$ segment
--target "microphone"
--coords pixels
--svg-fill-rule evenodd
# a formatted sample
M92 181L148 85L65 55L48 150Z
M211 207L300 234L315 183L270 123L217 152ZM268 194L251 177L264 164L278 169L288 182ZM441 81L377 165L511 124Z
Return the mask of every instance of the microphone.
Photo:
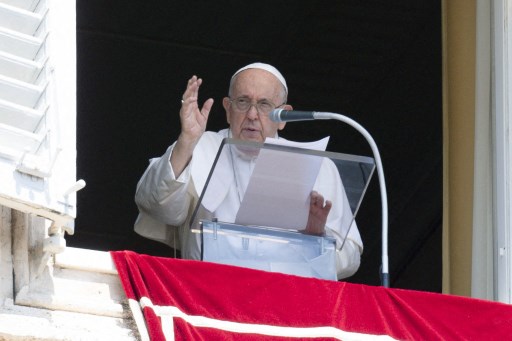
M334 119L346 123L354 128L363 135L369 144L373 152L378 175L381 195L382 217L382 251L381 280L384 287L389 287L389 270L388 247L388 204L386 186L381 158L375 141L365 128L355 121L347 116L335 113L307 111L298 111L279 109L275 109L269 114L269 118L274 122L281 122L326 119Z
M318 114L313 111L299 111L279 109L275 109L270 113L269 117L272 121L277 122L300 121L308 120L312 120L316 119L315 114Z

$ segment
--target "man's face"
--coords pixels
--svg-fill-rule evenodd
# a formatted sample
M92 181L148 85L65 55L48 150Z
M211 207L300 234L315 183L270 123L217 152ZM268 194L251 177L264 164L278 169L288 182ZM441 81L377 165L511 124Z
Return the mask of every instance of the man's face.
M242 98L253 104L249 109L242 111L237 109L235 103L232 103L228 97L223 98L223 105L226 111L227 121L229 123L233 138L248 141L264 142L266 137L275 137L277 130L284 129L285 123L283 122L279 123L271 121L268 116L258 112L256 105L258 102L262 103L269 102L276 106L282 105L283 99L283 86L275 76L266 71L258 69L248 69L238 74L232 87L231 96L231 100L241 99Z

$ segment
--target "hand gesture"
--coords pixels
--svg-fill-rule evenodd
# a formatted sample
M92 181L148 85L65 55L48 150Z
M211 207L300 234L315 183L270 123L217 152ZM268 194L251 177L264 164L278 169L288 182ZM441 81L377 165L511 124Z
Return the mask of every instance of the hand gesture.
M201 109L199 108L198 101L199 89L202 83L202 79L194 75L188 80L187 87L182 97L182 106L180 112L181 130L180 139L184 142L191 143L195 146L197 142L206 129L207 120L213 103L213 99L206 100Z
M332 206L332 202L328 200L324 203L324 199L322 195L315 191L312 191L310 198L310 207L308 219L307 223L306 228L303 233L312 235L316 235L320 236L325 234L325 226L327 219L329 213Z
M202 79L194 75L188 81L186 89L182 97L182 105L180 111L181 132L170 158L171 165L176 177L179 176L191 160L193 151L195 147L205 130L209 114L213 104L213 99L211 98L205 101L201 109L199 108L198 101L199 89L202 83Z

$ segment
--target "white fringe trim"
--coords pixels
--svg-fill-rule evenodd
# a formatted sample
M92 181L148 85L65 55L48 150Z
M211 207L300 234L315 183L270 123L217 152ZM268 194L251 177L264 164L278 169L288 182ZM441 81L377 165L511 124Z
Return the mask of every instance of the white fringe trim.
M212 328L232 332L258 334L270 336L310 338L332 338L345 341L389 340L397 340L387 335L375 335L344 331L330 326L316 327L289 327L244 323L220 320L202 316L194 316L186 314L178 308L173 306L160 306L154 305L148 297L142 297L139 304L142 308L147 307L153 309L156 315L160 317L162 321L162 328L167 340L174 340L174 327L173 318L179 318L196 327Z

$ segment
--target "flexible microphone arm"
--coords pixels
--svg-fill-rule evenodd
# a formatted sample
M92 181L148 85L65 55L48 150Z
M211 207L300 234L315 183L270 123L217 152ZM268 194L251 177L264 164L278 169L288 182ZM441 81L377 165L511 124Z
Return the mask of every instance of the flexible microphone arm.
M389 287L388 242L388 207L386 186L381 158L375 141L365 128L355 121L343 115L334 113L324 112L313 112L313 119L334 119L345 123L351 126L360 132L365 137L371 148L375 159L377 170L381 195L382 217L382 257L381 282L384 287Z

